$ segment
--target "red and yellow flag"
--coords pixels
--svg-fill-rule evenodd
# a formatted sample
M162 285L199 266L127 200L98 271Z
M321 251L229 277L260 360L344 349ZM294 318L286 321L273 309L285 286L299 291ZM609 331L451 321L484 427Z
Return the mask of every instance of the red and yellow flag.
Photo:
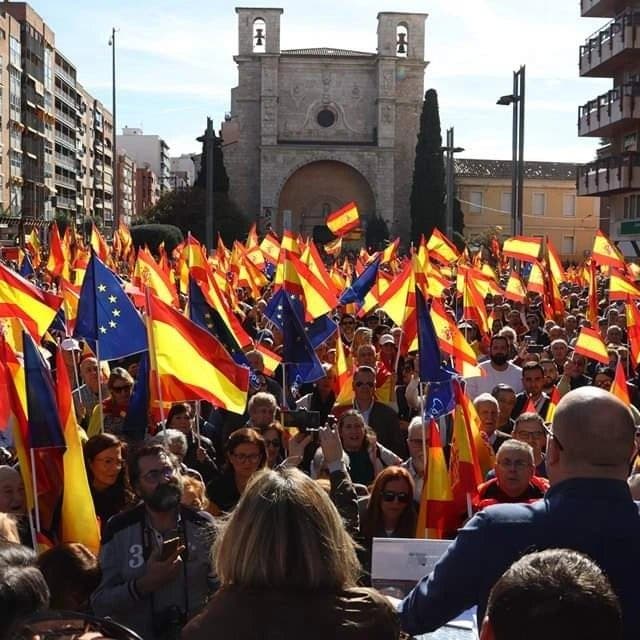
M532 292L539 293L540 295L544 295L545 289L545 278L543 270L540 264L535 260L532 265L527 285L527 291Z
M555 386L553 386L550 394L550 401L548 406L547 413L545 420L548 423L552 423L553 419L557 406L561 398L558 388Z
M541 239L537 238L521 236L515 236L504 241L502 252L503 256L528 262L532 262L538 260L540 254L541 244Z
M249 380L249 369L238 365L214 336L188 319L178 311L148 293L147 298L147 328L149 337L150 357L152 373L151 390L156 400L178 402L182 401L205 400L216 406L241 415L245 410Z
M598 265L607 265L618 269L623 272L625 271L625 263L624 259L619 252L602 231L598 229L595 236L592 251L592 260Z
M459 259L460 255L454 244L437 228L434 228L426 246L429 257L445 265L452 263Z
M610 389L610 392L623 402L626 406L630 406L630 399L628 390L626 377L620 360L618 360L615 373L615 377Z
M132 280L134 284L140 288L149 287L156 296L166 303L178 307L178 296L174 285L165 273L160 268L147 248L139 247Z
M436 422L431 420L427 428L428 434L428 445L426 475L420 505L416 533L417 538L442 539L447 535L452 534L457 527L453 496L449 475L438 428Z
M359 227L360 223L358 210L355 202L352 201L341 208L329 214L326 220L326 225L335 236L343 236Z
M626 277L616 270L611 270L609 286L609 300L624 300L629 297L634 298L640 298L640 290L635 285L628 281Z
M627 298L625 306L626 320L627 330L634 369L640 364L640 313L631 298Z
M589 358L607 365L609 364L609 359L606 346L603 341L599 333L593 329L585 327L581 327L579 336L574 347L575 352Z
M505 298L517 302L525 302L527 292L523 285L519 275L514 271L511 272L505 291Z
M340 254L342 250L342 239L343 238L339 237L334 240L329 242L324 245L324 250L327 254L337 258Z

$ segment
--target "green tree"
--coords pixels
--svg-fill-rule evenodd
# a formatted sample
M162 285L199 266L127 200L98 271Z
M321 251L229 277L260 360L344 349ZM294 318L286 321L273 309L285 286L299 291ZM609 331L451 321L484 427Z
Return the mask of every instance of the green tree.
M413 180L410 203L411 229L411 239L416 245L423 233L427 238L435 227L445 231L445 170L442 147L442 140L437 93L433 88L425 93L416 150Z
M453 229L454 233L457 233L462 236L464 233L464 213L461 207L460 199L454 197L453 208Z
M366 246L375 251L384 249L388 243L389 237L390 235L387 223L382 217L375 215L368 220L366 231Z
M185 235L190 232L201 241L205 239L206 175L206 146L203 142L201 167L193 187L165 193L156 204L144 214L141 221L176 225ZM234 240L242 240L246 237L250 223L229 196L229 181L224 164L223 151L220 138L216 138L214 149L214 238L219 233L226 245L232 244Z
M133 243L136 248L147 245L153 253L157 253L158 246L163 242L166 251L170 255L173 250L183 239L182 231L177 227L173 225L163 224L146 224L131 227L131 234Z

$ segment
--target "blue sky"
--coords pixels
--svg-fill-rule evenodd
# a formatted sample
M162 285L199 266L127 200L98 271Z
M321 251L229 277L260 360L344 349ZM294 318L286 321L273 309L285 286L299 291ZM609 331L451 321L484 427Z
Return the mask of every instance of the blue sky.
M281 48L329 46L375 52L377 11L427 11L425 88L435 88L439 94L442 129L455 125L456 144L467 149L460 157L489 158L511 158L511 109L494 104L500 95L512 92L512 71L524 63L527 67L525 158L531 160L586 162L594 156L598 139L578 139L576 129L578 106L611 88L611 79L579 79L577 68L579 44L606 21L579 17L579 0L389 0L385 4L368 0L324 0L319 3L295 1L261 3L257 0L244 6L281 6L284 10L281 20ZM143 126L145 133L159 134L169 142L171 156L200 150L195 138L203 131L207 114L212 117L217 128L229 108L230 91L238 79L232 56L237 53L237 3L224 0L91 0L80 3L67 0L34 0L33 7L56 33L56 46L77 65L79 82L109 106L111 102L111 50L107 44L112 26L118 27L117 48L118 126Z

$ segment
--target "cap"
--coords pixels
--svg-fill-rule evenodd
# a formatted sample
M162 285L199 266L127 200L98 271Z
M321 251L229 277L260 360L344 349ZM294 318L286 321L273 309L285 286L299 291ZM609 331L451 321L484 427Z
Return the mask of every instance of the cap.
M64 338L61 343L61 348L65 351L69 351L76 350L81 351L80 346L78 341L72 338Z
M379 345L381 346L385 344L393 344L395 347L395 342L394 337L390 334L383 334L379 339Z

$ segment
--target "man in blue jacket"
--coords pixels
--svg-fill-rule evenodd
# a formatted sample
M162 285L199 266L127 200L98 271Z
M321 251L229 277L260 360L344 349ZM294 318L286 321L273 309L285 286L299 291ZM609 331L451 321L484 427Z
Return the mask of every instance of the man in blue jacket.
M640 628L640 583L637 570L640 565L640 514L626 484L629 462L635 450L635 426L629 409L609 392L593 387L582 387L568 393L558 404L547 445L547 468L551 487L543 500L533 504L512 504L489 507L470 520L428 577L424 577L400 605L402 627L407 633L418 634L435 630L464 611L477 604L479 622L483 619L489 592L502 573L515 561L527 553L549 548L565 548L579 551L589 556L604 570L620 600L626 638L636 637Z

